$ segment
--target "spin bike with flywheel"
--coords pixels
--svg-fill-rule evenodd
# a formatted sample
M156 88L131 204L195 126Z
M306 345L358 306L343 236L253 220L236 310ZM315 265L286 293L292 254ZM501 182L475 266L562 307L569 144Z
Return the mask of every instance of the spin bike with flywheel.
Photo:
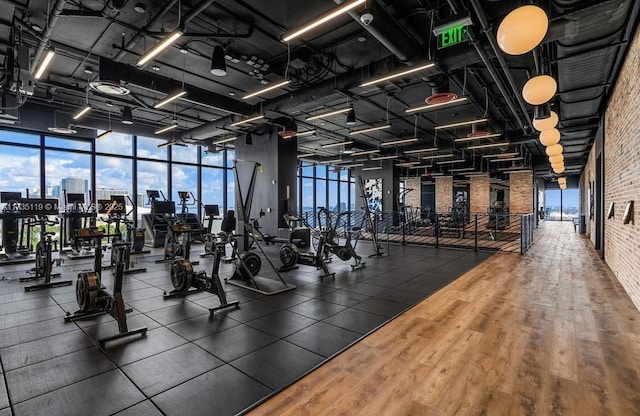
M325 261L326 240L329 230L321 230L315 252L300 252L297 246L293 242L293 233L296 223L301 223L308 226L303 218L286 214L283 217L289 229L289 241L282 246L280 250L280 258L282 265L278 271L286 271L298 268L298 265L302 265L311 266L322 270L323 274L320 276L321 280L325 277L330 276L335 277L335 272L329 271Z
M360 233L361 227L348 227L348 221L344 217L351 214L348 212L343 212L338 214L336 218L335 224L332 223L330 213L325 207L320 207L318 213L318 224L322 224L321 217L325 216L325 229L327 232L325 245L328 252L336 255L341 261L347 261L354 259L355 263L350 265L353 270L365 267L365 263L362 261L362 257L355 252L355 244L351 244L352 238L352 233ZM340 239L338 235L337 230L340 224L343 224L345 230L345 240L344 244L340 244ZM356 245L358 240L356 238Z

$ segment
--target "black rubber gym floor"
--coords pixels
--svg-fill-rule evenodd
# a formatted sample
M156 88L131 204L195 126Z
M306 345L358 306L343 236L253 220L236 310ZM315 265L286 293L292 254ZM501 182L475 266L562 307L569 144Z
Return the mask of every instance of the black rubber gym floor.
M148 326L146 337L135 336L109 343L103 351L98 348L96 339L117 333L117 323L108 314L89 320L65 323L63 317L66 311L73 312L77 309L74 285L26 293L18 279L30 265L0 266L0 299L0 416L47 415L217 415L234 415L274 392L288 385L319 364L452 281L491 255L487 253L418 247L390 246L391 256L365 259L366 268L351 272L348 264L336 259L328 266L337 276L320 281L318 272L307 265L283 274L286 280L297 285L295 290L272 296L266 296L225 284L229 300L240 300L240 308L219 311L211 318L207 308L219 305L217 297L207 293L197 293L184 298L163 300L163 291L172 289L167 264L155 264L152 257L138 257L137 262L148 269L146 273L125 276L123 299L134 311L128 315L129 328ZM62 278L75 280L78 270L91 269L90 260L68 260L56 270L62 273ZM103 271L103 282L111 292L113 279L110 271ZM195 269L211 271L211 259L204 258ZM221 266L221 277L231 276L234 266L227 264ZM358 251L364 255L371 245L361 241ZM264 260L263 274L274 275ZM202 248L194 246L192 259Z

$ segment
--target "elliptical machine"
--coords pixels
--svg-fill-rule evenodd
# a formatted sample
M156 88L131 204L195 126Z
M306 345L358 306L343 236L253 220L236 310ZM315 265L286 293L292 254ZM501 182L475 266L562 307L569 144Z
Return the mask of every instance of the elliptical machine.
M335 272L329 271L325 261L325 253L327 237L329 230L321 230L315 253L311 252L304 253L299 251L297 246L293 242L294 224L301 222L308 226L303 218L284 214L283 217L289 229L289 241L282 246L280 250L280 258L282 265L278 270L285 271L297 269L299 264L309 266L316 267L316 269L322 269L323 273L320 277L322 281L324 277L331 276L335 278Z
M147 327L129 330L125 314L132 311L132 309L126 309L122 294L122 285L124 273L125 260L129 255L130 247L126 242L120 241L113 243L113 249L117 254L117 259L113 292L109 293L101 281L102 262L100 253L103 234L95 228L77 230L76 238L94 241L96 249L96 255L94 259L94 270L79 273L76 283L76 299L80 309L73 314L68 312L64 318L65 322L91 318L109 313L118 321L119 333L110 337L99 339L99 344L102 349L107 342L136 334L146 335Z
M353 258L355 263L350 265L352 270L365 267L365 263L362 261L362 257L356 253L355 248L357 244L357 238L355 244L351 243L352 237L352 233L360 233L361 227L348 227L348 222L340 220L351 213L347 212L339 213L335 220L335 224L332 223L330 213L325 207L320 207L318 213L318 223L322 225L321 216L325 216L326 231L327 231L325 244L327 251L336 255L341 261L348 261ZM344 224L345 234L345 243L340 245L340 239L337 233L340 224Z

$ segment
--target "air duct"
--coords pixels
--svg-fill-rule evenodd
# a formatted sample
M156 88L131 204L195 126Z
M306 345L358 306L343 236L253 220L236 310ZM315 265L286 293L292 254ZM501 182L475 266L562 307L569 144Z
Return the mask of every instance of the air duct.
M202 141L221 134L228 133L224 128L239 119L233 115L229 115L208 123L207 123L183 133L180 138L190 142Z

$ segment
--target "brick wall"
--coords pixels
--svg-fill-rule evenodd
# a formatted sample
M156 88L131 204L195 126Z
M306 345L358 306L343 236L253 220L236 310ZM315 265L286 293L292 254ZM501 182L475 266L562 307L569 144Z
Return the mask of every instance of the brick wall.
M442 176L435 178L435 190L436 208L436 212L441 213L450 212L452 206L453 196L453 176Z
M640 264L640 114L640 89L638 81L640 64L640 31L637 31L611 97L605 116L605 149L604 153L605 177L604 209L605 213L610 203L615 202L615 218L605 220L605 260L632 299L637 308L640 309L640 274L637 269ZM635 200L635 224L623 224L622 217L627 200Z
M421 207L421 177L415 178L405 178L405 185L406 189L412 189L414 190L406 194L405 200L408 207Z
M586 232L595 246L595 206L593 207L594 213L589 212L591 210L589 198L590 186L592 192L595 192L595 170L596 150L596 146L593 146L590 152L589 157L580 181L581 197L581 211L582 215L585 215L586 221Z
M509 208L511 213L520 214L524 214L533 212L533 175L532 171L527 171L525 172L518 172L510 173L509 178L510 187L509 194Z
M490 205L490 178L488 174L487 175L475 176L470 176L470 212L475 213L484 213L488 212Z

